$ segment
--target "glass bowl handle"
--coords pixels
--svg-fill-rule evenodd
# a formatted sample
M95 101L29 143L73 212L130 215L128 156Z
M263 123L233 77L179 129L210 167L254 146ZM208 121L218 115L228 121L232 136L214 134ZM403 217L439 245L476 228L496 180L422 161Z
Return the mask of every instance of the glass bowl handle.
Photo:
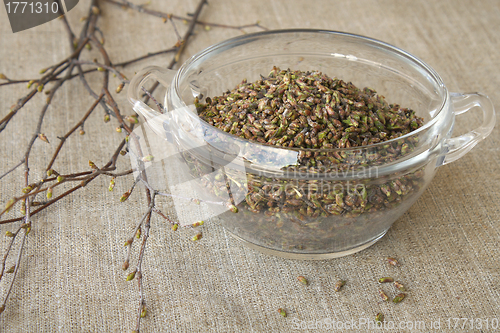
M479 107L483 112L483 122L479 127L457 137L447 139L444 144L446 149L445 157L442 165L447 164L456 160L463 156L468 152L479 142L485 139L493 130L495 123L495 111L492 102L486 95L479 93L469 93L465 94L457 93L451 93L450 95L454 110L454 115L457 116L477 107Z
M128 88L127 97L132 104L134 110L145 118L148 126L158 135L164 137L169 134L169 118L166 114L166 104L163 108L164 113L155 110L150 107L141 100L146 91L144 85L148 80L152 79L157 81L167 89L167 93L177 71L169 70L161 67L151 66L143 69L136 74L132 79Z

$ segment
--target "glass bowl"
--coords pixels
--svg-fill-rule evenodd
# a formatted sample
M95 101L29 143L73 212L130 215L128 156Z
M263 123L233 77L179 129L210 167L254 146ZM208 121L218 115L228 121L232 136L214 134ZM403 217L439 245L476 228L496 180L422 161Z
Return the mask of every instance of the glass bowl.
M146 126L160 141L160 151L167 143L175 147L175 153L154 153L163 156L159 160L170 161L176 155L182 168L195 185L197 200L212 203L211 216L218 215L229 232L246 244L261 251L289 258L322 259L348 255L368 247L381 238L391 226L422 194L433 178L438 167L458 159L491 133L495 123L494 109L488 97L478 93L464 94L450 93L437 73L421 60L404 51L380 41L347 33L321 30L278 30L246 35L228 40L212 46L192 57L177 72L153 66L146 68L133 77L127 94L136 112L144 116ZM273 66L304 71L319 71L329 76L351 82L359 88L368 87L373 89L387 101L413 110L424 119L424 125L413 132L387 141L360 147L336 149L290 148L253 142L233 135L212 126L199 118L193 105L195 97L217 96L234 87L244 79L252 82L269 73ZM456 137L452 137L455 116L470 110L483 110L482 126ZM157 111L140 100L148 80L158 80L166 89L162 106ZM138 160L137 167L144 168L141 158L149 148L136 149L132 143L131 150Z

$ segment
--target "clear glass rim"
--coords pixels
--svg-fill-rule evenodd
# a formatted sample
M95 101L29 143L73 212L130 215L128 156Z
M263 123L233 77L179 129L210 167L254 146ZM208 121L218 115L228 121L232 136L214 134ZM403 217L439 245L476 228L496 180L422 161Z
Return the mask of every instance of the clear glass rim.
M272 35L289 34L296 33L332 35L346 37L373 45L399 55L418 65L422 69L424 69L442 90L442 97L440 106L436 109L436 113L431 119L418 129L396 138L369 145L345 148L315 148L285 147L252 141L245 138L235 136L211 125L202 119L198 118L202 125L210 128L231 139L238 139L253 145L258 146L271 147L277 149L293 151L327 152L356 151L367 149L373 149L418 135L433 126L441 117L448 99L448 91L441 77L433 68L417 57L399 48L385 42L372 38L360 35L338 31L319 29L282 29L280 30L271 30L242 35L214 44L194 55L184 63L175 75L172 88L180 101L184 104L186 103L180 98L179 87L179 82L183 73L189 70L191 65L210 54L216 54L223 51L232 45L236 46L248 43L256 38Z

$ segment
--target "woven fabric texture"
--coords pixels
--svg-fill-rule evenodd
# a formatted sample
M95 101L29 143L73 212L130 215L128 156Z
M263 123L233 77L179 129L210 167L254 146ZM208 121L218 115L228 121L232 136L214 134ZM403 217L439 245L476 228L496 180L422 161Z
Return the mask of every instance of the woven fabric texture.
M162 218L153 217L143 265L143 277L148 313L141 325L142 332L257 332L330 331L305 327L327 319L340 323L336 331L371 331L366 326L350 327L366 320L373 321L378 312L384 313L386 320L409 325L422 320L426 326L415 327L414 331L430 332L432 323L440 322L441 331L453 331L454 318L467 318L468 331L479 331L478 321L489 319L489 333L500 319L500 150L500 131L497 126L489 137L456 162L440 167L430 186L416 203L400 218L380 241L362 252L338 259L319 261L288 260L262 254L246 247L229 235L215 218L202 226L203 240L191 242L192 234L185 229L174 232ZM137 188L127 202L119 203L119 197L133 184L132 176L118 179L114 192L108 192L109 178L100 178L33 217L33 230L27 238L17 279L6 308L0 317L0 332L130 332L135 324L138 296L136 281L126 282L121 266L126 254L123 244L148 206L143 188ZM450 91L486 93L498 108L500 104L500 56L500 2L494 0L472 1L406 1L393 0L371 1L244 1L214 0L202 9L201 21L232 25L260 23L270 29L295 28L318 28L355 33L382 40L403 49L425 61L440 74ZM0 8L0 72L11 78L37 78L41 69L56 63L70 54L66 33L60 19L13 35L4 10ZM110 58L116 63L173 46L177 39L172 26L160 19L102 2L98 25L103 32ZM49 109L41 129L52 143L35 142L30 161L30 171L33 181L40 177L61 136L76 124L93 100L76 77L62 86ZM99 166L107 162L123 137L114 130L116 122L104 123L102 109L97 109L85 125L86 135L74 135L66 143L54 168L66 173L84 170L91 159ZM38 93L0 134L0 175L21 160L46 97ZM240 34L240 30L198 25L180 61L213 44ZM378 294L378 277L391 276L405 284L409 295L400 305L382 301ZM196 9L197 0L151 1L147 8L185 16ZM2 205L24 187L24 169L20 168L0 181L0 201ZM25 84L0 87L0 118L6 115L11 105L27 92ZM455 133L464 133L481 122L481 112L473 111L457 118ZM123 71L130 78L140 69L149 65L166 66L173 55L166 54L126 67ZM90 1L83 0L66 16L75 31L79 31ZM123 93L116 96L126 115L132 111ZM160 209L176 218L168 199L161 199ZM401 267L391 267L383 259L392 255L400 260ZM118 170L130 169L130 160L126 157L118 159ZM0 284L0 296L4 296L10 280L8 274ZM334 285L340 279L348 281L341 292L334 292ZM94 88L100 85L100 73L88 77ZM1 236L0 253L4 254L10 238ZM181 35L188 27L181 21L174 21ZM296 281L299 275L307 277L310 285L304 286ZM16 225L0 225L0 232L13 231ZM285 318L279 315L277 308L284 308L289 315ZM7 267L11 266L17 251L7 259ZM86 59L100 56L95 48ZM396 290L383 286L391 297ZM10 218L19 214L17 209L5 217ZM112 77L110 88L120 83ZM410 331L407 326L392 331Z

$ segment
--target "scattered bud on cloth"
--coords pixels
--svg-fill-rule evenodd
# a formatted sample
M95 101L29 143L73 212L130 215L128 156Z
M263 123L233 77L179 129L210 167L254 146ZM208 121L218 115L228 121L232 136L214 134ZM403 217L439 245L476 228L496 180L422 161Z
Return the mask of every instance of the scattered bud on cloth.
M377 281L380 283L385 283L394 282L394 279L390 277L385 277L381 278Z
M196 235L192 237L192 241L197 241L201 239L202 237L202 233L200 233L196 234Z
M379 294L381 298L385 301L388 301L389 299L388 295L381 289L379 289Z
M389 257L388 256L387 260L390 265L395 266L400 266L399 262L395 258Z
M399 303L404 299L406 295L403 293L401 293L396 296L395 297L393 300L394 303Z
M335 292L339 292L341 289L346 283L346 281L342 280L340 280L335 284L334 289Z
M308 280L304 277L302 276L298 276L297 278L299 282L305 285L309 284L308 283Z
M394 281L394 284L395 288L396 288L401 291L403 292L406 291L406 290L403 284L397 281Z

